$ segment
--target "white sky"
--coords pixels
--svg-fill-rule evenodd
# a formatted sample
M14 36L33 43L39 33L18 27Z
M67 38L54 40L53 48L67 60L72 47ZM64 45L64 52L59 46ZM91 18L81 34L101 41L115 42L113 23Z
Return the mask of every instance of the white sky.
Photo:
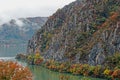
M28 17L42 16L46 16L44 17L52 15L58 8L61 8L70 3L76 0L0 0L0 22L6 21L12 18Z

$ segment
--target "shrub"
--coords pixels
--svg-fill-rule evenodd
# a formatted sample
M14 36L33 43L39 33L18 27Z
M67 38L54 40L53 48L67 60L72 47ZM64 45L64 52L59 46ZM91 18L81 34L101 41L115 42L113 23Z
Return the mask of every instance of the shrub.
M109 66L111 70L112 69L115 69L113 68L118 67L119 69L120 61L120 53L116 52L116 54L115 52L113 56L109 56L106 60L106 66Z
M0 80L32 80L32 75L30 71L27 67L24 67L14 62L8 61L0 61Z
M109 76L111 72L112 71L108 69L104 69L106 70L103 72L104 75Z
M120 79L120 69L116 69L116 71L115 69L112 75L113 80L117 78Z
M36 59L34 60L34 64L39 65L43 62L43 59L41 58Z
M112 76L113 71L109 69L105 69L103 73L106 78L111 79L112 78L111 74Z
M94 76L96 77L100 76L101 72L101 66L95 66L94 70L93 71Z
M27 58L27 60L28 64L35 65L39 65L43 62L43 58L40 56L40 52L37 50L35 54L29 54Z

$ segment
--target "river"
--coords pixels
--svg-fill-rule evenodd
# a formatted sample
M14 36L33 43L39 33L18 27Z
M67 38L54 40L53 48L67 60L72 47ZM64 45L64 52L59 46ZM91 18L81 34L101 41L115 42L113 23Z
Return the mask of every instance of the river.
M87 79L82 79L85 77L81 76L75 76L70 74L60 73L52 71L49 70L40 66L36 66L28 65L24 62L19 62L18 60L19 63L25 66L28 66L31 71L33 74L33 76L34 80L60 80L60 77L63 76L69 78L67 79L69 80L104 80L102 79L95 78L87 77ZM22 44L18 45L13 45L15 46L11 45L7 46L9 45L4 45L2 46L1 44L0 49L0 59L8 60L12 60L16 61L14 57L15 57L16 54L21 53L25 53L26 51L26 45L20 45ZM64 79L64 80L68 80L66 79Z

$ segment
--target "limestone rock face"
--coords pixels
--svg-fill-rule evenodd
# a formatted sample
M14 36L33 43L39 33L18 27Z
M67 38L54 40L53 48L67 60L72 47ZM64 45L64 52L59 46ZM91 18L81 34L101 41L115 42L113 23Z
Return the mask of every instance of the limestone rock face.
M27 53L34 53L36 49L39 49L42 54L43 57L47 59L53 59L57 61L63 62L68 61L72 63L87 63L92 65L103 64L106 58L107 57L114 54L116 52L120 52L120 0L78 0L64 7L64 8L57 10L57 12L48 18L48 19L45 25L38 31L36 33L28 43Z

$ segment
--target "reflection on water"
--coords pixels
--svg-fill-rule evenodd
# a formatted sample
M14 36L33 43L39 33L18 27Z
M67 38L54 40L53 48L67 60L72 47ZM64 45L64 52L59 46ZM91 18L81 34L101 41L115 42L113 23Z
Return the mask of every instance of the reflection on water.
M13 44L7 45L9 44L5 45L6 44L2 45L4 44L0 44L0 57L14 57L16 54L21 53L25 53L26 51L26 44L19 44L11 45Z
M30 65L27 67L29 67L33 74L34 78L34 80L82 80L83 77L81 76L75 76L70 74L60 73L48 70L48 69L38 66L34 66ZM103 79L89 78L85 79L83 80L103 80ZM64 79L61 79L62 78Z

